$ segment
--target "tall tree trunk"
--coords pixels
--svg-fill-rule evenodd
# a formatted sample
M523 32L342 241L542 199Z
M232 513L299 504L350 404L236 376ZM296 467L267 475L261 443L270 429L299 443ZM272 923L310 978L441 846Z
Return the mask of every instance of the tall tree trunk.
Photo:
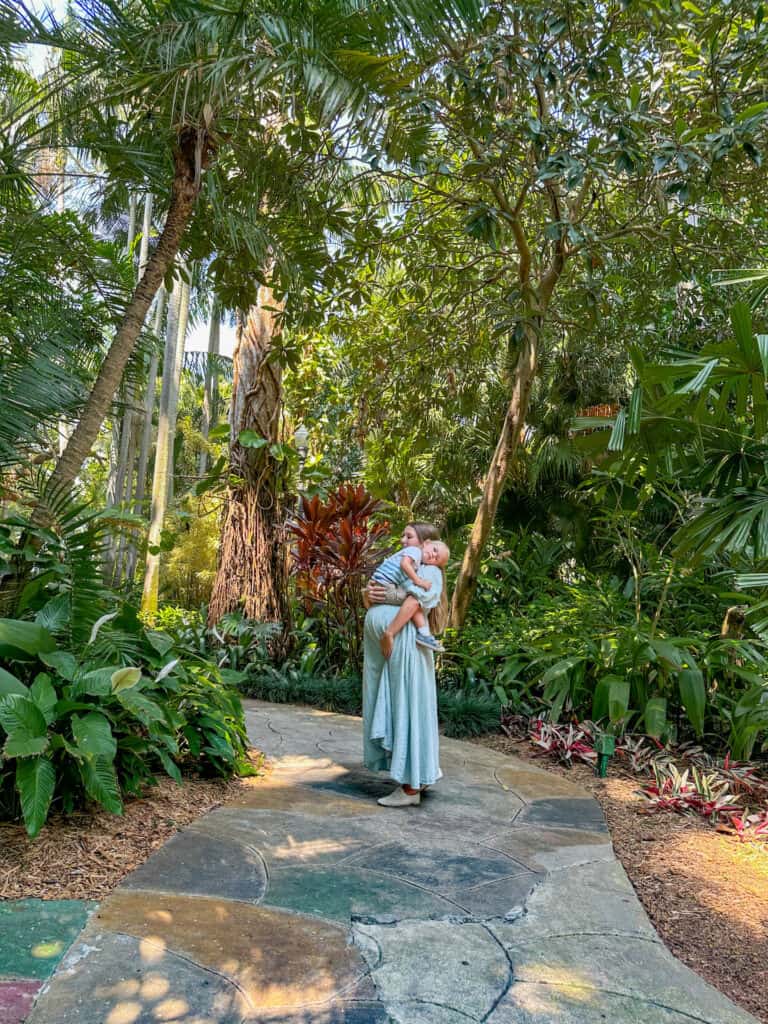
M216 415L217 379L217 368L214 364L220 350L220 312L218 303L215 299L212 306L208 345L208 356L206 365L201 427L202 438L207 442L211 425ZM208 453L204 447L200 453L198 470L200 477L204 476L207 470L208 458Z
M127 389L126 406L121 429L121 454L122 470L118 477L120 485L117 498L120 505L127 510L133 491L134 467L138 442L137 436L140 426L141 410L135 403L134 387L130 384ZM151 232L153 196L148 191L144 201L142 228L139 251L138 272L139 280L145 271L149 253L149 240ZM113 581L117 586L123 581L125 564L130 561L128 553L134 547L132 538L124 527L120 532L115 563Z
M218 569L209 607L208 624L215 624L225 613L242 609L249 618L269 622L288 623L286 571L282 537L283 513L281 497L280 465L270 452L268 445L258 448L243 447L237 440L243 430L252 430L271 443L279 441L282 406L282 372L278 361L269 359L278 331L275 312L263 307L276 305L270 289L262 286L259 290L258 303L239 319L237 342L233 359L233 380L230 419L231 434L230 451L231 473L242 482L230 487L223 518Z
M164 521L169 501L179 387L186 329L186 318L182 329L182 317L184 302L184 291L189 285L183 280L179 280L174 287L170 305L167 325L154 468L148 544L141 611L148 616L156 613L158 605L160 559L159 548Z
M500 498L520 439L526 416L531 388L536 371L538 334L536 327L528 326L515 369L510 400L500 435L483 487L481 498L452 597L449 625L457 630L463 626L477 584L480 561L486 543L492 529Z
M145 398L142 433L139 453L133 511L137 515L142 515L146 489L146 482L153 428L153 417L155 404L159 358L156 348L151 355ZM154 334L158 339L162 332L166 301L166 288L161 287L157 296L154 323ZM130 545L126 575L128 579L133 579L136 570L137 552L135 545Z
M128 427L132 394L125 395L126 405L120 423L116 417L112 418L109 452L109 467L106 488L106 505L111 506L117 505L122 498L128 442ZM135 242L137 221L138 200L136 194L130 194L129 201L126 251L133 263L132 250ZM109 563L114 558L115 540L111 537L109 543ZM107 575L111 576L111 566L107 566Z
M181 283L181 290L179 310L179 346L177 350L177 360L175 366L174 389L173 393L174 403L172 411L169 457L168 487L167 494L166 510L173 504L175 496L175 447L178 403L180 396L185 344L189 318L190 300L190 285L186 277L189 268L184 264L185 275Z
M193 213L199 191L199 179L196 175L196 154L197 132L189 132L184 136L175 154L175 172L170 203L164 227L154 251L148 260L146 269L133 294L108 352L101 366L92 390L76 427L48 482L48 489L50 493L73 485L98 436L99 431L121 382L126 365L133 351L151 303L175 257Z

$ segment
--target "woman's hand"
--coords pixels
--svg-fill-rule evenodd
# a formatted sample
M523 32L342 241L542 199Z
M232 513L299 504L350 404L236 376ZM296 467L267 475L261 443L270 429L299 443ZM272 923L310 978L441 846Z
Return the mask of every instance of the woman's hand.
M366 586L365 595L370 604L377 604L388 603L387 598L391 588L385 585L372 581Z
M388 630L384 630L380 639L380 647L383 655L387 660L391 656L394 644L394 635Z

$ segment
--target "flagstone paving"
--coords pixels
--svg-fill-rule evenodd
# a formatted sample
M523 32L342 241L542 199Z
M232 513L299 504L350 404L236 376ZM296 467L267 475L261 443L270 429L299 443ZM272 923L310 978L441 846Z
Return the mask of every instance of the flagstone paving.
M641 1022L651 1024L755 1024L754 1020L673 958L659 940L613 852L599 805L568 781L490 750L446 739L441 746L445 776L415 808L385 809L374 800L392 789L391 781L361 768L360 720L307 709L247 702L250 739L269 756L273 769L266 778L251 780L243 794L174 837L129 877L93 914L35 1003L27 1024L388 1024L588 1024ZM0 1018L0 1024L16 1024L32 997L20 979L44 974L6 975L0 947L0 1009L3 984L15 984L16 1017Z
M95 908L97 904L76 900L52 900L27 899L12 901L0 902L0 1024L18 1024L26 1018L35 997L46 979L51 975Z

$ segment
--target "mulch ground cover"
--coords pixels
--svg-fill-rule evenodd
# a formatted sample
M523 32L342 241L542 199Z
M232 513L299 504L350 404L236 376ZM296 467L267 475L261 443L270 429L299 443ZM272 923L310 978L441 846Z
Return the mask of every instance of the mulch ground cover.
M534 762L537 766L561 775L588 790L602 805L616 852L648 914L670 951L689 967L760 1020L768 1024L768 844L742 842L734 835L721 834L700 818L665 813L649 814L638 792L640 780L612 768L608 779L598 779L587 765L575 764L569 768L537 753L527 740L489 734L476 740L479 744Z
M103 900L125 876L144 861L176 832L240 791L239 780L186 779L181 787L168 778L163 778L141 798L126 801L123 815L117 816L100 810L90 809L67 815L53 814L36 840L30 841L21 825L0 824L0 899L21 899L26 898Z

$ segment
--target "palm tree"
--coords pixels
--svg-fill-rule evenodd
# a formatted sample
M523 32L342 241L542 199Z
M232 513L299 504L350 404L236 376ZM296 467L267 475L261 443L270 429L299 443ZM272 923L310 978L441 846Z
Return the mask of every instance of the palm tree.
M184 241L204 186L211 201L209 209L223 216L234 189L247 190L258 150L253 148L253 122L302 95L302 107L328 125L342 115L353 121L365 105L401 88L400 59L381 57L370 44L395 42L396 29L380 17L372 21L354 0L321 0L293 5L196 0L106 0L74 10L63 24L37 17L25 2L0 0L0 37L17 43L48 45L67 54L55 83L66 102L63 117L70 142L99 155L116 178L142 180L167 200L164 228L121 318L77 424L48 481L51 491L72 485L90 451L121 382L151 304Z

